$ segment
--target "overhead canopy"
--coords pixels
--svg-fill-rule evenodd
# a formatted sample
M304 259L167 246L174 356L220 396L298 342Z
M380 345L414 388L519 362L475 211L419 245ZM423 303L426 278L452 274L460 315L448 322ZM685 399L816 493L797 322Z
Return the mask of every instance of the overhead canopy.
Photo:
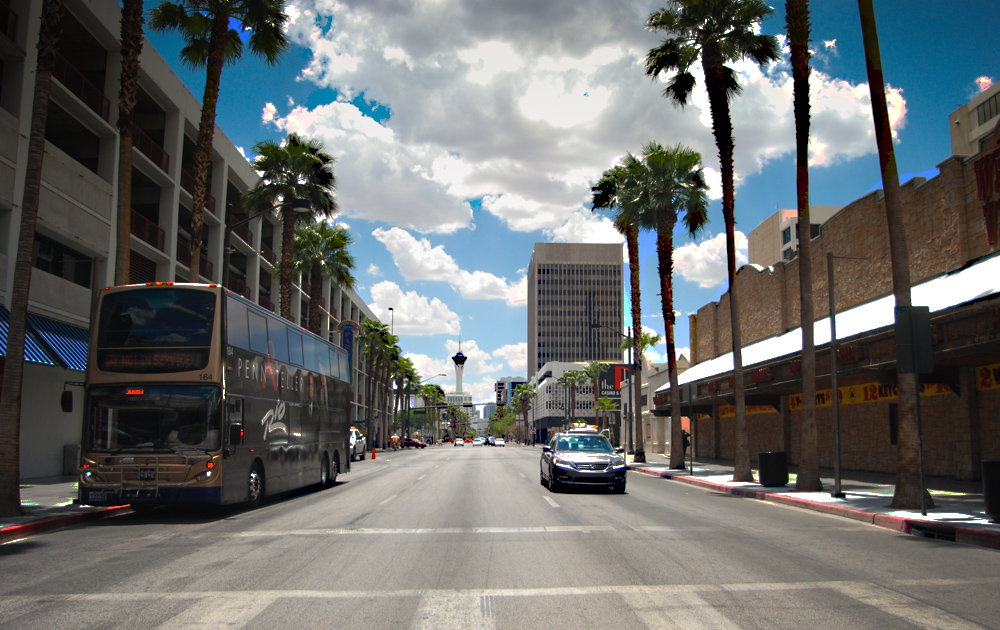
M26 334L24 353L24 360L29 362L54 366L58 365L49 353L30 333ZM9 311L4 307L0 306L0 351L6 357L9 326Z
M25 342L24 359L29 362L81 371L86 369L88 338L88 333L86 329L29 313L27 317L27 332ZM6 308L0 306L0 354L6 355L10 313Z

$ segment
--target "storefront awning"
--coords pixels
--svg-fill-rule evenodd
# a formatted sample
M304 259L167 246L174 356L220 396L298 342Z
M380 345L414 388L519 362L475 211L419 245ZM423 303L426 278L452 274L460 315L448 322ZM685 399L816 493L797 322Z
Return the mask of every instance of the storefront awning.
M82 328L29 313L27 317L29 329L42 340L56 356L64 368L85 372L87 359L88 337L88 331Z
M58 364L40 342L35 339L30 331L26 335L24 353L24 360L31 362L45 365L58 366ZM6 356L9 325L9 311L0 305L0 353Z

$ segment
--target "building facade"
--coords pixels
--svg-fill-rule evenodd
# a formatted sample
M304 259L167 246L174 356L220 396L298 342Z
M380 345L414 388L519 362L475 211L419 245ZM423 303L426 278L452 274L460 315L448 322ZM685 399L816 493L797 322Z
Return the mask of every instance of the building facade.
M530 261L527 282L527 375L529 380L548 362L584 362L594 360L617 363L623 355L620 346L624 321L623 246L619 244L536 243Z
M82 409L63 414L57 402L65 381L83 382L89 321L97 290L114 283L118 194L119 137L116 125L120 70L120 7L115 0L68 0L63 16L48 114L29 303L29 348L34 348L26 363L21 425L21 477L55 476L76 465L63 467L64 449L80 442ZM187 281L193 196L193 156L202 106L147 40L140 59L139 87L135 109L130 247L131 282ZM4 0L5 18L0 25L0 296L5 307L0 310L0 328L6 329L25 180L41 3L30 0ZM242 194L259 180L256 172L220 128L215 131L209 181L209 202L205 213L200 280L222 284L226 209L232 207L233 222L246 217L241 206ZM228 288L271 310L277 309L278 289L271 272L281 251L279 218L268 214L232 232ZM297 281L291 305L293 320L305 327L310 299L321 300L322 335L341 344L336 324L345 318L359 323L375 316L355 292L324 279L319 288ZM363 372L355 376L355 391L363 391ZM352 419L357 418L359 399L352 399ZM54 335L71 342L68 346L54 342Z
M799 235L797 210L784 209L778 211L764 220L747 235L748 243L748 263L762 267L769 267L781 261L789 261L798 256ZM819 233L821 225L843 208L840 206L811 205L810 210L811 238L815 238Z

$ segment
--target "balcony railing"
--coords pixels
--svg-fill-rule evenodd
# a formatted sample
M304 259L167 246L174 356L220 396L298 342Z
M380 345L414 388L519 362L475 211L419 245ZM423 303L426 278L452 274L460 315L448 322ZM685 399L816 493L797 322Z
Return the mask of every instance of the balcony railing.
M261 254L264 258L266 260L273 265L276 264L277 259L275 253L272 249L262 242L261 245Z
M183 239L178 238L176 256L177 261L190 269L191 262L190 251L190 243ZM204 252L200 258L200 276L210 280L213 276L213 266L210 260L208 260Z
M0 0L0 34L5 38L24 55L24 51L17 42L18 22L18 16L10 8L7 3Z
M263 296L260 296L258 301L261 306L275 312L275 305L269 300Z
M247 224L245 224L240 226L233 228L233 233L239 236L243 241L249 245L253 245L253 235Z
M180 182L183 189L193 196L194 192L194 177L187 170L182 168ZM216 199L209 193L207 203L207 208L212 214L216 214Z
M169 173L170 156L137 125L133 124L132 129L133 146L145 155L166 173Z
M62 56L57 54L53 76L85 104L107 121L110 122L110 101L104 95L101 89L94 85L81 73L76 69Z
M229 289L238 293L247 299L251 299L251 292L249 287L245 283L230 275L228 282L229 286L228 287Z
M132 212L131 233L140 239L161 251L165 251L165 231L155 224L155 223L133 210Z

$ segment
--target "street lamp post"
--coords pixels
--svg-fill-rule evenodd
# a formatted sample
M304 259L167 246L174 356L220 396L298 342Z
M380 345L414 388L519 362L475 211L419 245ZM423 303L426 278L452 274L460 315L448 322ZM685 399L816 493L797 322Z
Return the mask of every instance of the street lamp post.
M232 219L232 204L227 204L226 224L224 236L224 252L223 265L222 286L228 289L230 272L229 271L230 255L232 250L231 241L232 232L237 228L247 224L251 221L259 217L263 216L263 214L254 215L241 220L235 223L231 223ZM277 204L276 208L290 207L297 213L304 214L311 212L311 204L308 200L302 199L294 199L294 200Z
M604 328L616 333L623 338L629 340L628 349L628 360L631 372L630 375L630 385L631 393L634 394L636 387L635 368L633 364L633 358L632 327L628 327L629 335L624 334L617 330L608 326L594 323L589 325L592 331L598 328ZM630 404L632 420L632 422L637 422L636 410L634 404ZM619 436L620 445L624 446L625 420L623 416L622 435ZM628 432L629 437L629 441L631 441L632 432L635 428L631 428ZM633 394L632 399L634 402L634 396Z

